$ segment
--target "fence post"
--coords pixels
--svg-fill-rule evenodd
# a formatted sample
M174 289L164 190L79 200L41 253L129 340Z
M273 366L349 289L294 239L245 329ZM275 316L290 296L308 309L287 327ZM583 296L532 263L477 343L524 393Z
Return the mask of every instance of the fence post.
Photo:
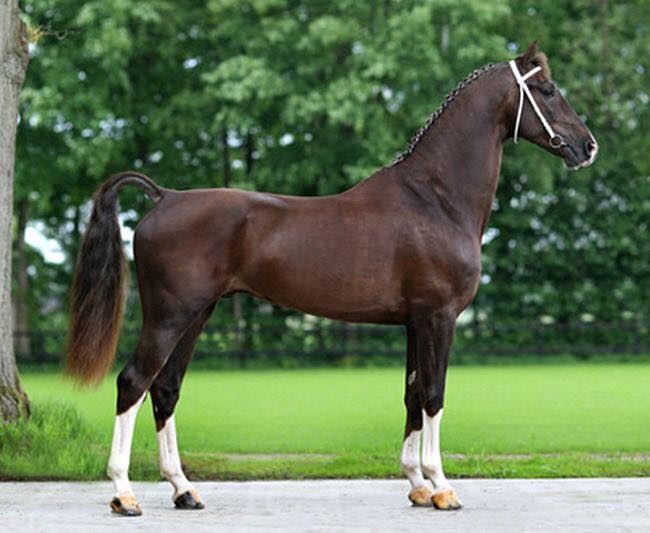
M243 329L239 319L236 324L236 345L238 356L239 364L240 368L246 368L247 364L247 360L246 347L243 341Z
M46 353L44 338L45 334L44 332L38 332L37 337L36 335L37 341L37 357L33 361L40 362L46 362L50 359L49 354Z

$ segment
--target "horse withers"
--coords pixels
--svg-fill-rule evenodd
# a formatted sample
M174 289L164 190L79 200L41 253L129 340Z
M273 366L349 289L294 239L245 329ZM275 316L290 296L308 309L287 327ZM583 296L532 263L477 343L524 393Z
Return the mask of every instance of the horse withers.
M113 176L99 188L78 261L72 289L68 372L84 383L99 382L112 366L120 327L126 270L116 210L118 189L133 184L150 197L155 206L136 227L133 249L144 322L137 347L118 377L117 413L108 472L116 488L110 506L115 512L130 516L142 513L127 477L135 416L148 391L151 396L159 443L160 473L173 484L176 508L202 509L201 498L182 470L173 415L181 384L199 335L220 298L242 291L282 306L337 320L405 325L407 342L405 398L406 426L400 464L412 487L408 497L414 505L432 505L439 509L458 509L462 504L443 473L439 444L446 371L457 318L473 299L479 285L481 240L495 196L504 142L521 137L564 159L568 168L581 168L594 162L598 148L593 136L552 82L546 56L534 44L513 61L494 64L475 71L455 89L395 161L343 193L325 197L299 197L224 189L178 191L161 188L145 175L130 171Z

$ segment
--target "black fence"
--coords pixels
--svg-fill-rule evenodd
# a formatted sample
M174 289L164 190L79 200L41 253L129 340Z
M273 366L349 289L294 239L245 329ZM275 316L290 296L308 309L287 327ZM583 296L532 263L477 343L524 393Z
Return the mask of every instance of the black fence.
M336 323L306 324L304 320L289 321L281 326L255 326L247 328L206 329L201 335L194 360L209 360L223 366L274 366L391 364L403 362L405 346L404 328L397 326L379 326ZM534 356L538 357L567 354L586 359L602 353L639 355L650 353L650 328L648 323L634 322L605 323L589 322L569 324L516 323L510 324L460 323L456 332L452 363L474 362L487 356L498 358ZM65 332L57 331L14 332L16 356L20 363L60 363L65 351ZM136 346L138 331L124 331L121 336L118 351L118 358L126 359Z

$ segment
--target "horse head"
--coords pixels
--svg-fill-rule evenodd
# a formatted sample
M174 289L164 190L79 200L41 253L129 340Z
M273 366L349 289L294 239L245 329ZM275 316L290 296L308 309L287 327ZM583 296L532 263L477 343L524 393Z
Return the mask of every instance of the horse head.
M593 135L552 80L547 58L534 41L525 53L509 63L516 82L511 94L512 100L517 102L514 132L515 143L521 137L538 145L549 152L564 159L566 166L573 170L589 166L594 162L598 151L598 145Z

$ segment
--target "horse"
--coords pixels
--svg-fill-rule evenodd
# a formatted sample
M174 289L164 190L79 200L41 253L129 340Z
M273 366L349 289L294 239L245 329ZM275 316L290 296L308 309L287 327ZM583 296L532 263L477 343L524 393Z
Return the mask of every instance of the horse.
M448 510L459 509L462 503L445 476L440 453L440 433L447 367L457 318L477 293L481 269L481 241L495 196L505 141L522 137L561 159L572 170L592 164L599 149L594 137L552 81L547 56L533 42L521 56L478 69L458 85L393 162L342 193L323 197L300 197L221 188L177 191L163 188L143 174L131 171L113 175L99 187L78 259L72 287L67 372L84 384L99 383L114 362L123 306L126 269L117 214L117 192L127 184L140 188L155 205L138 224L134 237L135 265L143 315L139 343L117 378L117 401L113 440L107 471L116 491L109 507L121 515L141 515L141 510L127 477L135 417L147 393L151 395L157 432L160 474L173 485L173 504L180 509L203 509L201 497L183 472L176 439L174 412L183 379L201 330L221 298L243 292L287 308L342 321L402 325L406 334L405 406L407 419L399 465L412 486L407 496L413 505Z

